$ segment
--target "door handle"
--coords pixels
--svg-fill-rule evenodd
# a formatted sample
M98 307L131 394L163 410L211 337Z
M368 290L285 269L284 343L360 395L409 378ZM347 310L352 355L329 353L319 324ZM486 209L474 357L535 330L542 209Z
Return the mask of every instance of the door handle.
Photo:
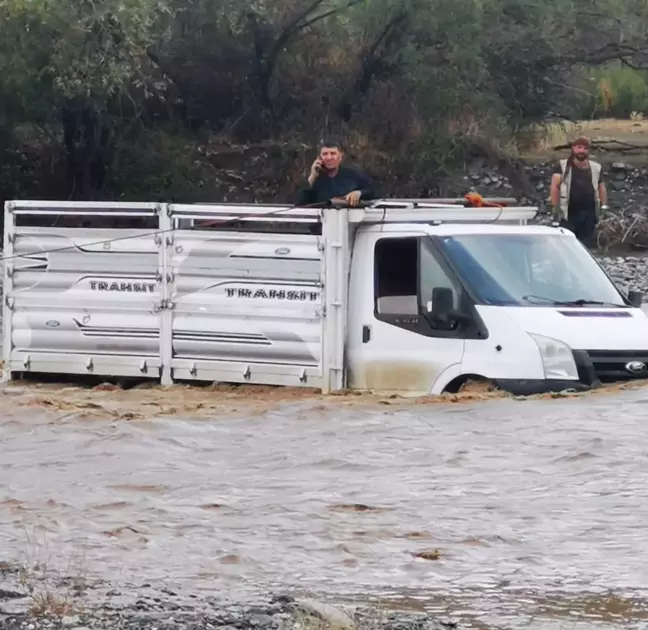
M362 331L362 339L363 343L368 343L371 337L371 329L368 325L364 325Z

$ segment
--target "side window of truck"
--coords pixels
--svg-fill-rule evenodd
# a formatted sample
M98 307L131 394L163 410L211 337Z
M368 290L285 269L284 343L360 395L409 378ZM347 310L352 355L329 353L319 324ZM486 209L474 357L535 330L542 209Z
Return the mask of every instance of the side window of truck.
M459 293L455 285L441 266L434 255L424 243L421 247L420 239L416 237L388 237L377 241L375 248L374 268L375 288L375 311L377 316L396 317L417 317L420 313L420 307L431 299L433 287L448 287L453 290L455 299L455 308L459 308Z
M374 269L375 295L375 311L377 315L396 316L415 316L419 315L418 300L418 237L405 237L403 238L386 238L378 240L375 246Z
M445 271L431 250L423 243L420 249L419 280L420 291L419 296L420 302L423 307L432 297L433 289L439 287L452 289L454 302L454 308L458 310L460 306L460 297L458 289L455 284Z

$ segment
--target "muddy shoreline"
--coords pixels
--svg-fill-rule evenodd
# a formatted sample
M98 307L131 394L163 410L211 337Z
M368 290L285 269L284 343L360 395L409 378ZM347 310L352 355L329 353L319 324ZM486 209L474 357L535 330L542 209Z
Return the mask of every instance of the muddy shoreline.
M5 630L41 630L64 627L70 630L102 629L119 630L270 630L448 630L458 628L456 621L417 611L396 611L368 604L347 605L283 593L252 603L236 603L219 598L217 592L210 596L184 595L162 586L154 590L149 584L141 585L128 592L103 587L103 594L92 594L93 586L78 577L34 582L32 577L25 574L24 567L15 567L7 563L0 563L0 629Z
M346 408L385 408L402 409L508 400L519 402L550 399L595 397L648 388L648 382L640 381L612 384L585 392L567 391L525 396L514 396L483 382L466 383L458 393L447 393L436 396L409 397L346 391L324 395L316 389L266 386L217 384L202 386L177 384L167 387L148 383L127 389L111 383L104 383L94 386L73 385L62 382L14 381L0 385L0 413L5 416L31 409L49 412L57 415L58 420L68 420L75 417L85 420L102 419L143 421L181 416L196 419L216 419L221 415L255 417L289 406L305 417L310 414Z

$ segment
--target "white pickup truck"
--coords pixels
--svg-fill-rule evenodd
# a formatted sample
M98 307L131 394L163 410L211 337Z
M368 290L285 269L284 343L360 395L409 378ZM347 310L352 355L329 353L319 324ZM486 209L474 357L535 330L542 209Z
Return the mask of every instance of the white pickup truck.
M11 379L15 373L49 373L152 378L166 385L179 381L211 381L313 387L329 392L348 388L414 396L455 391L468 379L486 378L508 392L526 394L570 388L586 389L604 382L648 378L648 318L641 308L641 293L622 294L594 259L568 230L527 224L536 214L535 207L469 208L450 200L382 200L363 208L316 209L265 205L177 205L173 204L13 201L5 203L4 284L4 378ZM57 227L56 216L91 217L147 217L155 229Z

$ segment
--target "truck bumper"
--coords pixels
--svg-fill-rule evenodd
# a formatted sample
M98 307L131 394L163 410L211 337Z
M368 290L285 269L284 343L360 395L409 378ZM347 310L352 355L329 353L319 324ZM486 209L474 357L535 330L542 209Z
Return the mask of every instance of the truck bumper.
M579 376L579 380L539 379L495 379L495 382L500 389L512 394L521 396L561 392L566 390L582 392L601 387L601 382L597 375L592 362L587 352L580 350L574 350L573 354Z

